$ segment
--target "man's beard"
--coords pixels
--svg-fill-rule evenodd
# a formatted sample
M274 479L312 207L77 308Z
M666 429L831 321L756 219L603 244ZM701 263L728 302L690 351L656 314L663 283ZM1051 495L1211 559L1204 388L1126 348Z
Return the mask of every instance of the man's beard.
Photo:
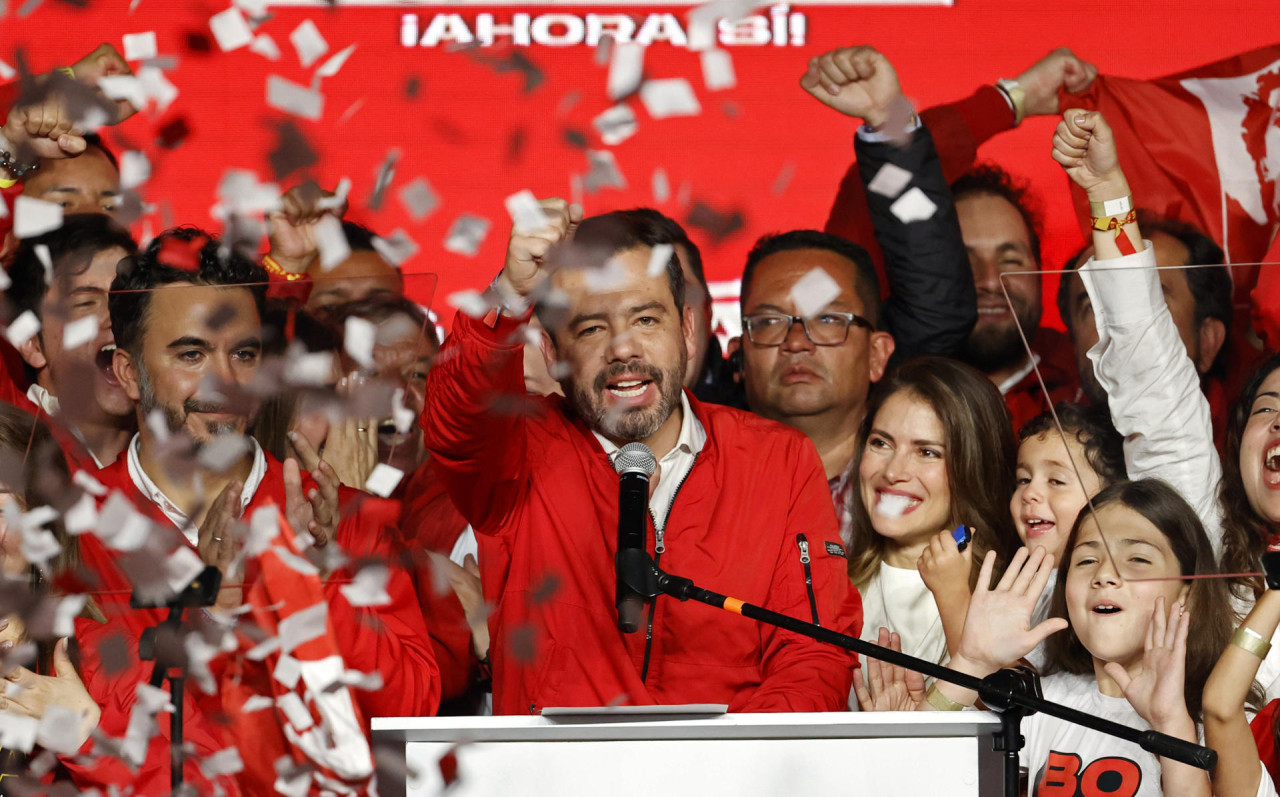
M1015 366L1030 356L1016 325L1011 323L1007 326L1000 327L992 326L976 327L965 340L961 357L966 363L987 374ZM1039 327L1040 311L1015 301L1014 313L1027 338L1028 343L1032 342Z
M570 385L569 397L575 410L587 423L589 427L609 438L634 441L644 440L652 436L666 421L679 403L684 373L683 366L662 371L652 365L615 363L598 374L590 390L584 388L575 381ZM611 410L606 410L602 399L608 380L624 374L633 374L652 381L658 389L659 397L654 405L644 408L626 408L620 404Z
M150 417L157 408L161 413L170 432L177 433L184 428L187 417L193 413L217 413L227 411L224 406L189 398L184 401L180 410L160 401L155 393L154 386L145 367L140 358L134 358L138 372L139 404L144 418ZM224 434L239 433L235 422L206 422L206 427L210 435L214 437Z

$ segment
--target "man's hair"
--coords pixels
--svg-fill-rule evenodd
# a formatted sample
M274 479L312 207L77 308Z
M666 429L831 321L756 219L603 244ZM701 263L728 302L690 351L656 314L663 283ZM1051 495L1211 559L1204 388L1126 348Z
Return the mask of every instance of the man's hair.
M343 220L342 225L342 230L347 243L351 251L377 251L372 242L377 237L373 230L351 221Z
M629 210L617 211L617 215L633 219L642 244L651 248L657 245L664 244L683 247L686 251L691 270L708 302L710 297L700 250L689 238L683 227L673 219L653 208L642 207Z
M1194 301L1194 321L1198 330L1204 320L1211 318L1222 321L1229 337L1234 317L1233 286L1229 270L1223 266L1225 259L1223 250L1207 235L1191 224L1174 219L1164 218L1146 209L1138 209L1138 227L1147 239L1154 233L1162 233L1180 242L1189 251L1186 265L1198 267L1181 269ZM1069 335L1074 336L1073 321L1070 315L1071 274L1064 273L1060 279L1057 297L1058 308ZM1207 373L1216 376L1223 376L1230 346L1225 340ZM1079 268L1080 259L1089 247L1085 247L1063 265L1065 273Z
M86 143L86 151L91 148L95 148L101 151L108 161L119 171L119 163L117 157L107 145L100 135L96 133L86 133L83 137Z
M269 274L259 265L233 249L224 250L218 240L200 229L187 226L167 230L153 240L144 252L121 261L116 279L112 283L108 306L116 344L136 358L140 356L142 337L153 289L172 284L189 284L207 286L239 286L251 291L260 319L263 315Z
M137 245L128 231L107 215L96 213L66 215L60 228L36 237L21 240L6 268L11 282L7 295L15 314L30 311L39 318L42 314L42 306L50 287L39 251L44 246L51 261L51 280L67 279L83 273L97 254L112 248L122 249L128 257L137 253Z
M995 164L982 164L969 171L951 184L952 199L957 204L966 197L984 195L1002 198L1015 207L1025 224L1031 249L1031 255L1038 268L1041 263L1041 220L1032 200L1029 186L1016 180L1007 172Z
M853 263L854 289L864 308L863 314L874 326L879 324L880 299L879 284L874 265L867 251L859 245L838 236L823 232L805 229L765 235L758 239L748 254L741 281L740 294L743 301L747 298L756 268L762 260L771 255L788 251L812 249L832 252Z
M334 329L340 333L347 319L355 317L380 325L398 314L409 318L438 349L440 344L435 328L424 310L417 304L404 296L384 294L378 294L361 299L346 302L333 308L328 317Z
M578 227L572 239L554 246L547 259L562 268L600 268L615 254L639 247L652 247L647 241L655 239L652 224L648 217L625 211L616 211L584 219ZM682 313L685 301L685 281L677 254L673 250L665 266L665 271L677 314ZM554 332L560 325L557 308L540 301L535 307L539 320L554 342Z
M1123 447L1123 438L1115 428L1106 407L1090 406L1074 403L1058 402L1054 408L1063 434L1075 440L1084 451L1087 466L1093 470L1104 486L1127 478ZM1058 434L1053 413L1045 411L1025 423L1018 433L1019 444L1034 437Z

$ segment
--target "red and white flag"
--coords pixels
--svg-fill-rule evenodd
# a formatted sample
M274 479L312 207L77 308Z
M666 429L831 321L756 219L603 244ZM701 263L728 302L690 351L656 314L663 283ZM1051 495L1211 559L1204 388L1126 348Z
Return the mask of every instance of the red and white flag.
M1280 43L1167 77L1144 81L1100 75L1086 93L1060 95L1062 107L1078 107L1101 111L1115 132L1121 163L1139 206L1195 224L1221 244L1230 263L1252 264L1266 260L1280 226L1280 197L1276 191L1280 170ZM1235 272L1237 288L1246 291L1253 285L1255 274ZM1087 226L1088 208L1082 193L1076 190L1076 209Z

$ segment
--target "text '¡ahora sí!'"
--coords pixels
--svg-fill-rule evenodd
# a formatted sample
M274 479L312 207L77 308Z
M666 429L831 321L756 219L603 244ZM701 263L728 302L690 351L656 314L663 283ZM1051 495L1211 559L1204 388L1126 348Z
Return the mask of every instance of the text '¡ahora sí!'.
M633 42L645 46L660 43L695 50L704 50L717 46L803 46L807 42L807 21L803 13L792 12L787 4L769 7L766 13L745 15L735 19L701 20L693 16L687 24L673 13L651 13L642 17L619 13L592 13L578 14L558 12L535 15L521 12L500 16L481 12L470 19L460 13L438 13L428 18L414 13L402 14L399 43L406 48L468 45L486 47L497 45L563 47L582 45L595 47L608 38L617 43Z

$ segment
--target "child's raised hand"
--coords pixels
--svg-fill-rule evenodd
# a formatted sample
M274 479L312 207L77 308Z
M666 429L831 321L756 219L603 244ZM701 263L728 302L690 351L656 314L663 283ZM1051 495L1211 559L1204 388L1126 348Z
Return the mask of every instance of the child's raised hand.
M984 560L970 604L956 658L978 665L965 671L990 673L1009 665L1028 654L1048 636L1067 627L1065 618L1049 618L1032 628L1031 621L1036 604L1053 570L1054 557L1039 546L1029 554L1025 547L1017 551L1004 574L994 589L990 587L995 563L995 552L989 552Z
M1137 713L1156 730L1166 732L1180 728L1191 720L1185 702L1184 684L1185 680L1186 642L1189 631L1190 614L1180 601L1173 603L1166 613L1164 597L1158 597L1147 628L1144 646L1144 656L1140 671L1132 675L1119 663L1109 662L1104 665L1104 672L1114 680Z
M944 530L932 538L918 560L917 567L922 579L936 598L947 599L958 596L966 600L968 596L973 546L969 545L961 552L951 530Z

